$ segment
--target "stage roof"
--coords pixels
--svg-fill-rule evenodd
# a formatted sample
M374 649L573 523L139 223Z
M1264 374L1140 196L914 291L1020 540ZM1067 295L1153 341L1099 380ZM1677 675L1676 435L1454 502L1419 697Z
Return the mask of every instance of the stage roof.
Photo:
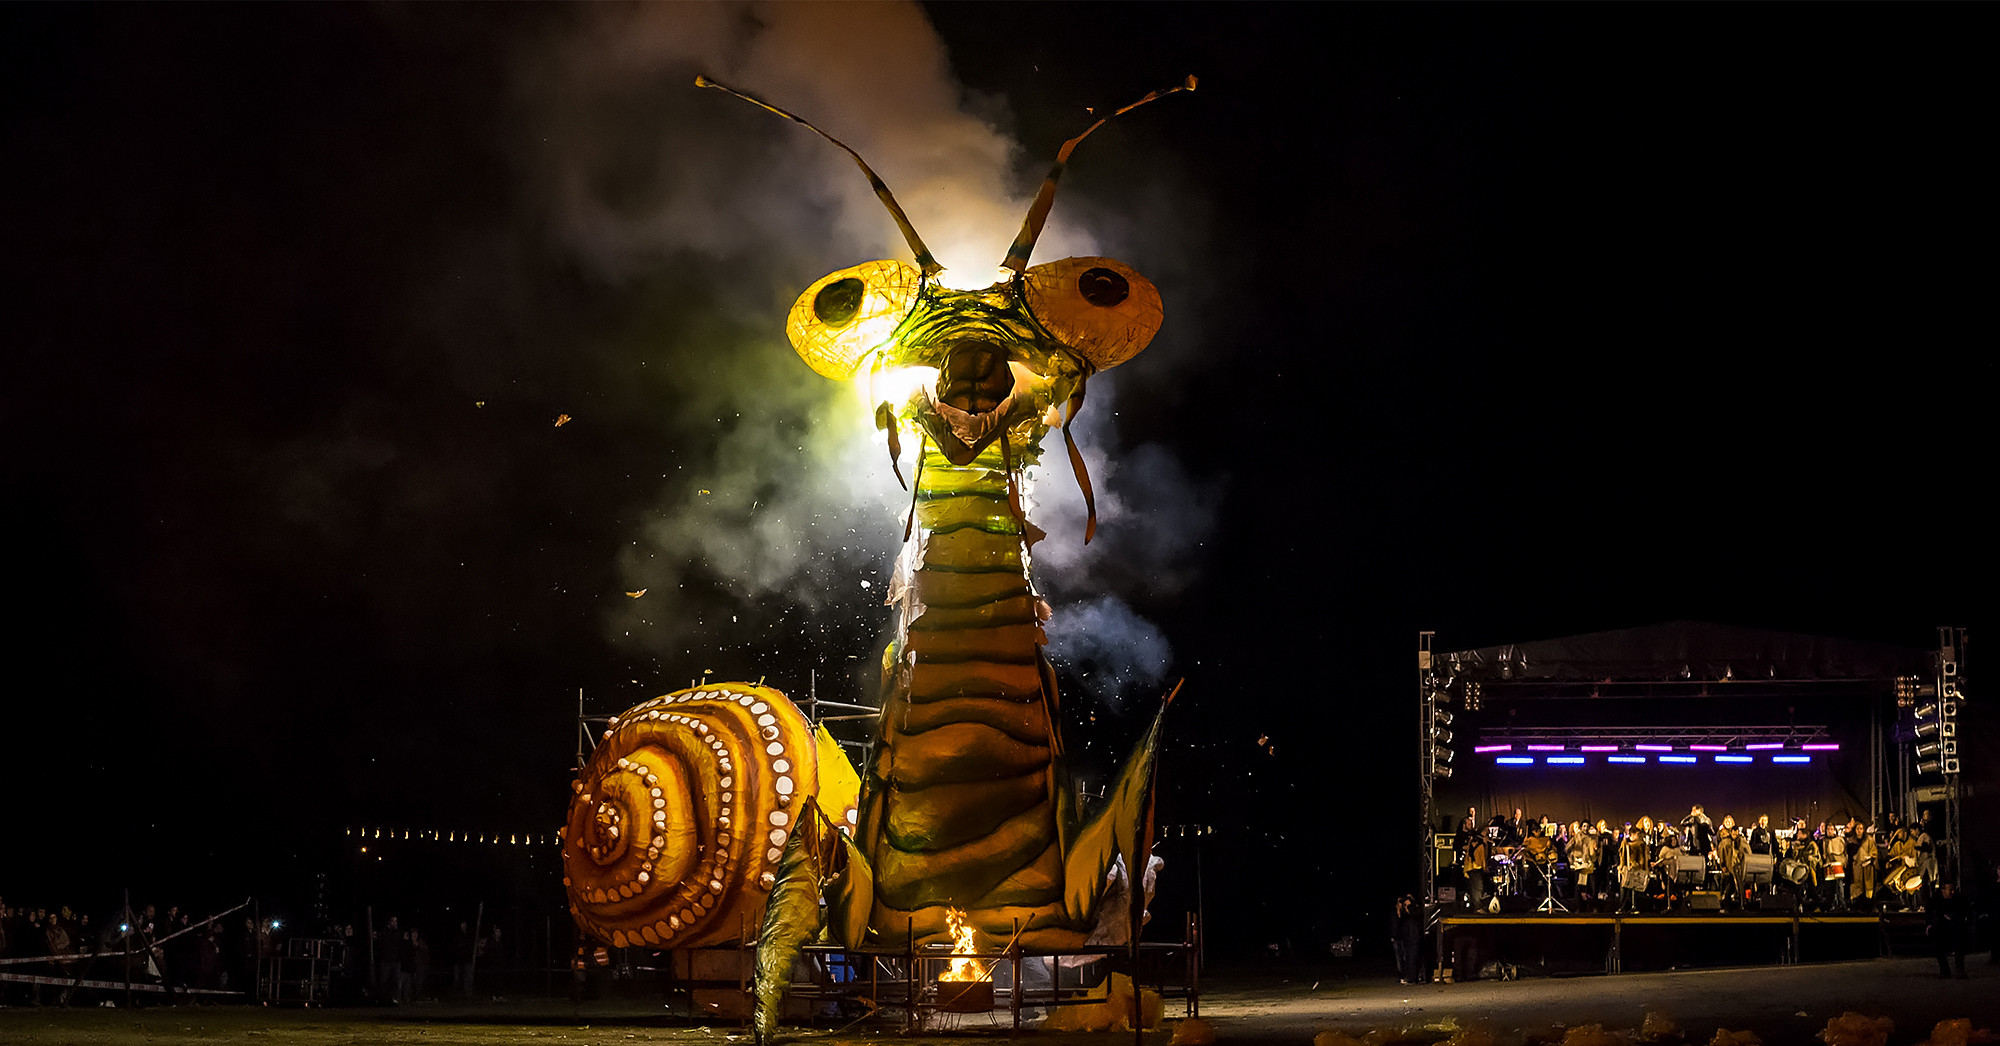
M1679 696L1738 697L1746 690L1809 684L1844 689L1860 683L1887 693L1897 675L1930 675L1932 650L1692 621L1673 622L1440 654L1434 658L1441 674L1508 689L1510 697L1628 696L1635 690L1656 694L1672 689Z

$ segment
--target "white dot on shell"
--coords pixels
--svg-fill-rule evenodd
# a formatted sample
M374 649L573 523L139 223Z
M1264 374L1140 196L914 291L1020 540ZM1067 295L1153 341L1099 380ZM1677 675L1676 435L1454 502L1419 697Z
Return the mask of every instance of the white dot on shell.
M776 756L782 755L785 750L784 745L780 742L774 741L768 746L766 750L769 755Z
M729 788L733 786L733 778L729 777L722 777L719 782L720 786L724 788Z
M849 824L856 824L858 821L858 810L850 808L846 811L845 818Z
M760 877L759 881L761 886L768 890L775 884L775 877L773 873L765 872Z
M750 706L756 699L750 695L743 695L738 698L738 704L746 707Z
M773 762L773 769L780 773L786 773L792 768L789 760L783 759L779 759Z
M780 829L773 829L769 834L770 841L774 846L783 844L786 838L786 833Z
M758 717L756 721L760 726L770 726L776 723L776 716L769 714L765 714Z
M790 795L793 790L793 781L788 777L778 777L774 783L774 789L781 795Z
M770 823L777 826L783 826L787 824L789 820L789 815L782 811L773 811L770 815Z
M775 848L771 848L767 850L766 857L768 861L776 862L782 855L782 850Z

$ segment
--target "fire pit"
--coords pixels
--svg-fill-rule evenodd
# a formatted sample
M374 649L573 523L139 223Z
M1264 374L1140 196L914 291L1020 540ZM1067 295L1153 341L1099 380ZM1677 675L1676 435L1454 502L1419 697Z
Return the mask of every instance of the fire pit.
M938 1010L943 1012L969 1014L990 1012L994 1007L994 987L992 980L953 981L940 978L935 985Z

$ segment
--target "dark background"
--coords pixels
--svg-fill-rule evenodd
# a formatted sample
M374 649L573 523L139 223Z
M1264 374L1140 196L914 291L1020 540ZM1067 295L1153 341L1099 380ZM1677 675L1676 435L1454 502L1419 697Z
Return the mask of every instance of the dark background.
M310 892L319 871L355 902L424 881L442 864L409 847L405 874L358 873L357 825L512 834L552 830L566 801L578 698L601 715L709 672L852 698L886 615L853 581L885 570L896 534L890 514L768 516L842 461L770 457L831 401L787 351L779 325L792 294L894 232L840 225L832 194L865 190L830 146L688 80L758 68L744 50L795 10L725 8L734 41L711 56L675 37L672 5L639 12L660 46L625 65L586 59L634 10L611 6L17 5L4 10L4 473L11 550L4 896L89 905L125 886L188 898ZM1079 149L1050 227L1080 229L1160 283L1170 319L1149 352L1094 386L1093 451L1128 470L1100 480L1126 507L1072 569L1043 573L1060 602L1116 596L1119 620L1171 648L1137 669L1063 653L1086 775L1130 742L1153 695L1181 676L1160 820L1216 827L1199 865L1215 943L1302 949L1379 923L1379 897L1411 884L1396 838L1414 817L1411 654L1420 628L1446 650L1687 618L1927 647L1940 623L1979 628L1990 587L1988 345L1991 84L1962 7L949 5L924 8L969 110L1019 144L1000 179L1025 194L1089 106L1120 105L1192 71L1202 87L1123 117ZM912 106L893 92L852 100L804 59L746 83L862 147L872 125ZM597 202L622 231L671 210L681 224L623 254L565 224L567 194ZM739 531L772 548L811 527L796 556L744 582L727 550L687 545L691 530ZM1169 895L1186 902L1195 853L1168 839ZM736 182L747 210L706 218L705 202ZM891 184L924 192L925 171L879 163ZM785 160L814 164L778 199ZM858 33L882 12L845 8Z

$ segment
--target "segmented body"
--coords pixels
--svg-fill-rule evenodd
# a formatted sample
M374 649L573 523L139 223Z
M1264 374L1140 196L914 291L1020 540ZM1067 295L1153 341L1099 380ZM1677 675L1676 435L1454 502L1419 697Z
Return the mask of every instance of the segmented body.
M877 877L870 927L888 939L948 940L944 913L954 907L965 911L979 931L1005 942L1021 927L1036 943L1068 947L1083 939L1076 927L1064 924L1062 813L1067 789L1060 776L1055 690L1041 653L1045 607L1030 585L1021 521L1011 512L1002 449L996 442L966 466L953 466L934 450L925 451L916 498L921 535L898 570L899 635L885 657L885 691L876 751L868 776L859 835Z

